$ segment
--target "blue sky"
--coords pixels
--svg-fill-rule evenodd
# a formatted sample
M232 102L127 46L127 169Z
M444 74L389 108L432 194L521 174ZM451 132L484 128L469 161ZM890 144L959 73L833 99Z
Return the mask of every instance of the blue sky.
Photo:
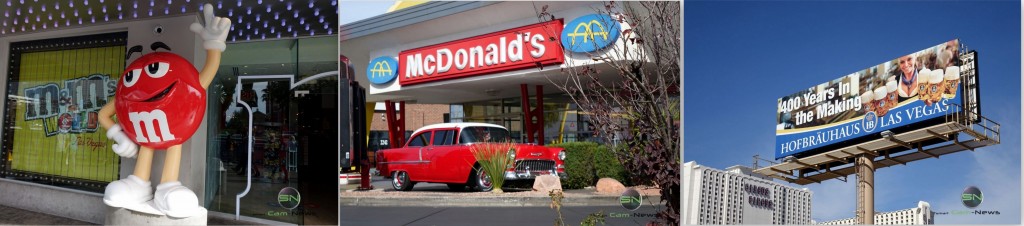
M876 211L890 211L915 207L919 200L929 202L935 212L967 210L960 202L960 194L966 186L978 186L984 193L984 202L976 209L1000 211L1001 215L935 215L935 224L976 223L1020 224L1021 215L1021 149L1020 140L1021 28L1020 2L955 2L951 1L875 2L830 1L826 2L789 1L781 2L697 2L687 1L684 8L684 103L685 107L684 162L695 161L699 164L721 169L734 165L751 165L751 156L758 154L768 159L773 158L776 101L780 97L955 38L979 52L979 71L982 111L985 116L1001 124L1002 144L969 151L882 169L876 172ZM854 176L849 176L849 183L836 180L805 186L813 191L812 218L818 222L854 216L855 202Z
M339 4L339 24L343 25L382 14L386 13L387 9L395 3L395 1L388 1L382 0L380 1L341 1Z

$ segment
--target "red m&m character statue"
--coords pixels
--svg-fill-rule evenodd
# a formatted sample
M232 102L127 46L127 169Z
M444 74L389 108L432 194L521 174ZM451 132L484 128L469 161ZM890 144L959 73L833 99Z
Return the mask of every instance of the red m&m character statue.
M205 64L200 73L188 60L169 52L154 52L146 54L129 64L118 82L115 98L100 110L99 121L107 131L106 136L116 142L112 147L115 153L123 157L138 158L132 175L110 183L106 188L103 201L109 206L126 208L151 213L160 213L179 218L193 216L201 211L196 194L180 183L178 175L181 158L181 145L194 134L203 119L206 103L206 90L214 78L220 64L221 54L226 48L225 41L232 22L228 18L214 17L212 5L206 4L203 11L202 23L193 23L189 28L203 39L207 55ZM150 181L153 156L155 150L167 150L160 182L154 194ZM152 45L152 50L169 49L165 44L158 42ZM133 47L129 51L141 51L141 47ZM111 118L116 114L117 122Z

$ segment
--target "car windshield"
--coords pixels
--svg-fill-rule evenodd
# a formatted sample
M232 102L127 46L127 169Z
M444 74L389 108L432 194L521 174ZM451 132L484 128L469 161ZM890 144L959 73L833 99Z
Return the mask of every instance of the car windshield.
M463 129L459 140L461 144L475 143L484 142L502 142L509 141L509 132L503 128L491 127L467 127Z

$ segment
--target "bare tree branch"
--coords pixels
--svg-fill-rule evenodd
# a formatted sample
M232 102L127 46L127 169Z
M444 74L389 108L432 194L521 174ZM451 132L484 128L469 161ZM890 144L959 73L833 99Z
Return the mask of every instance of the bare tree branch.
M563 78L546 77L554 85L568 94L581 110L588 113L590 123L595 126L595 132L606 141L616 143L621 140L622 144L613 148L620 161L631 174L631 180L638 184L652 184L659 187L665 207L659 214L659 220L668 225L679 224L680 171L678 122L679 118L679 95L681 29L679 18L680 2L635 2L619 3L609 2L601 9L594 9L595 13L607 15L619 22L623 28L616 46L589 53L574 53L564 49L567 59L561 70ZM544 6L538 13L538 19L542 21L555 18Z

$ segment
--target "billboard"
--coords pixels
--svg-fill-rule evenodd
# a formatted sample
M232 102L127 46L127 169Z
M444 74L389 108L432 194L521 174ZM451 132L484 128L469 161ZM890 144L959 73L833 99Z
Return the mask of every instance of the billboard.
M802 156L817 153L819 148L879 133L883 131L898 128L927 126L930 119L935 119L960 110L961 108L951 108L950 104L962 105L960 90L961 69L959 58L959 40L953 40L879 64L857 72L820 84L778 99L775 155L776 159L798 154Z

